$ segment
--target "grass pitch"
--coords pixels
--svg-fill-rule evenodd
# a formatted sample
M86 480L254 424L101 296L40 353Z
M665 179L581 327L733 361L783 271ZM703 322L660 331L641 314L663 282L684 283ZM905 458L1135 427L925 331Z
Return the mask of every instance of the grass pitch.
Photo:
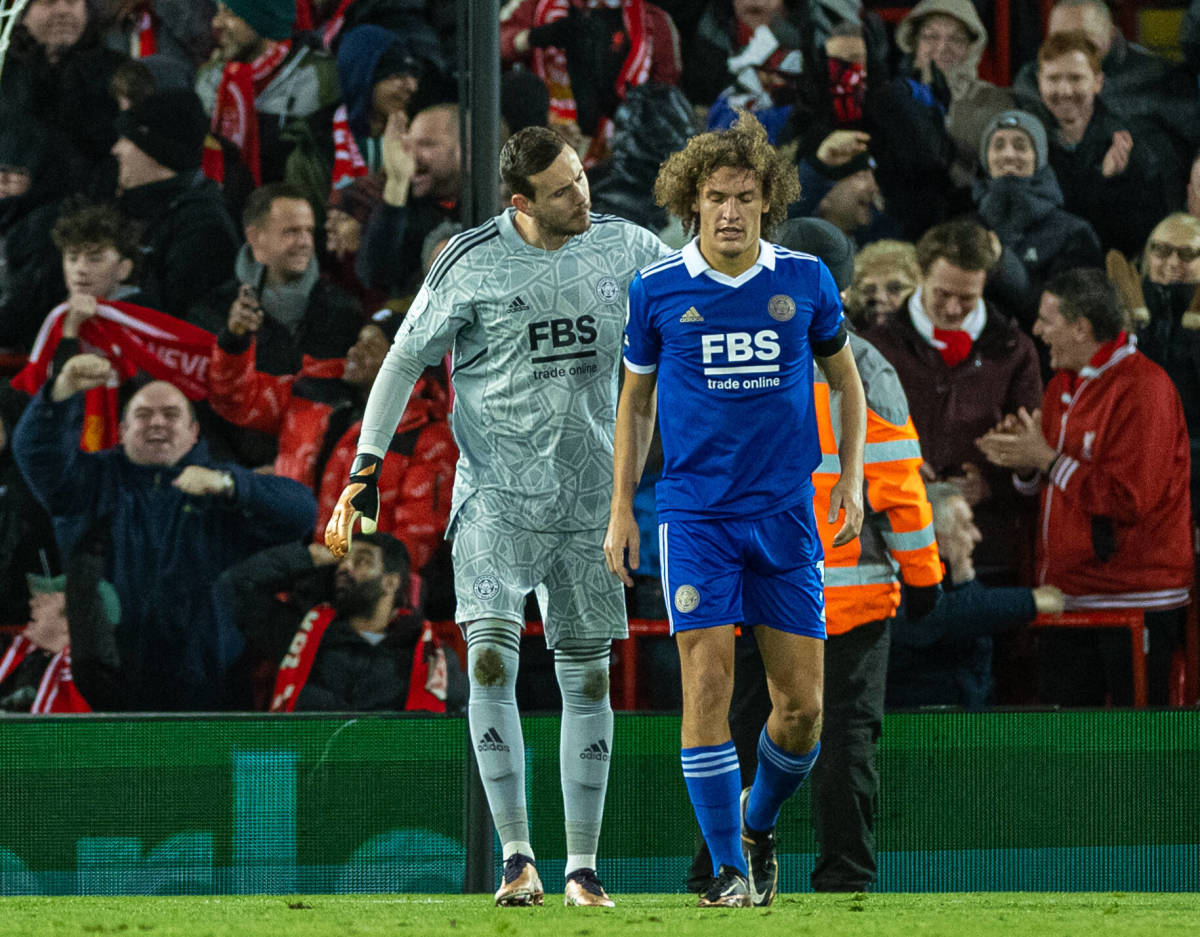
M488 896L310 896L124 897L101 898L49 897L0 899L0 936L57 937L118 934L157 937L420 937L431 935L505 937L606 937L610 935L757 937L764 935L831 937L1014 937L1192 937L1200 932L1200 894L1071 893L1067 894L991 893L977 894L781 895L770 909L698 910L691 895L618 895L616 909L565 909L549 894L545 908L495 909Z

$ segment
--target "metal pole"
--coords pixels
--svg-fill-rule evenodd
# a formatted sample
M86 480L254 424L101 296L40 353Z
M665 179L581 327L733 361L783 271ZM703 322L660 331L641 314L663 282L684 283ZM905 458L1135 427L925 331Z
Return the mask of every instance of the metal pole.
M495 214L499 206L498 168L500 115L499 102L499 0L458 0L460 89L465 169L462 190L462 222L469 227L479 225ZM464 827L465 863L463 893L491 892L493 888L493 827L475 756L473 740L468 727L464 801Z

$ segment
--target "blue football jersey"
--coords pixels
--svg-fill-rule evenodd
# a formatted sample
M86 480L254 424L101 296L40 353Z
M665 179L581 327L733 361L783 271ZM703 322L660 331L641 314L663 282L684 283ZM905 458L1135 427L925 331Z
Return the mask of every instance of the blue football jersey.
M735 279L711 269L694 242L641 270L630 285L624 356L626 365L636 373L657 373L658 416L665 461L657 492L659 520L767 516L812 499L811 475L821 460L813 396L813 346L836 338L844 320L838 291L828 268L814 255L790 251L761 240L758 262Z

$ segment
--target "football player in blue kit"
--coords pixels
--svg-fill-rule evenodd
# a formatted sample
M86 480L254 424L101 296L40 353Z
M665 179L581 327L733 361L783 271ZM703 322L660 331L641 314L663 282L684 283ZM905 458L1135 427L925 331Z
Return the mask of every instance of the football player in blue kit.
M699 235L683 248L643 268L630 284L624 355L625 379L618 406L611 513L604 548L609 569L628 585L639 562L639 535L631 504L653 429L656 395L665 466L656 490L664 597L680 654L683 686L682 767L690 798L713 860L714 882L699 901L701 907L767 905L775 897L778 874L773 833L782 803L802 785L818 755L822 712L824 616L822 549L812 513L812 473L822 461L813 397L813 356L840 400L840 477L831 494L830 523L845 515L835 543L850 542L862 526L865 396L846 334L838 292L828 268L813 255L790 251L760 239L760 232L781 221L800 191L795 167L771 148L758 120L746 114L730 130L699 135L664 163L655 184L656 199ZM734 635L737 624L753 627L765 666L773 708L760 737L754 785L741 793L738 760L727 721L733 683Z

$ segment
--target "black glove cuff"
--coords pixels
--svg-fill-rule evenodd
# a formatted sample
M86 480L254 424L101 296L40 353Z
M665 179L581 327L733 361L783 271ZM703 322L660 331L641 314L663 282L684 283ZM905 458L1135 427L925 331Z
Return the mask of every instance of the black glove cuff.
M351 482L377 486L380 472L382 467L383 461L380 457L360 452L356 456L352 464L349 477Z

